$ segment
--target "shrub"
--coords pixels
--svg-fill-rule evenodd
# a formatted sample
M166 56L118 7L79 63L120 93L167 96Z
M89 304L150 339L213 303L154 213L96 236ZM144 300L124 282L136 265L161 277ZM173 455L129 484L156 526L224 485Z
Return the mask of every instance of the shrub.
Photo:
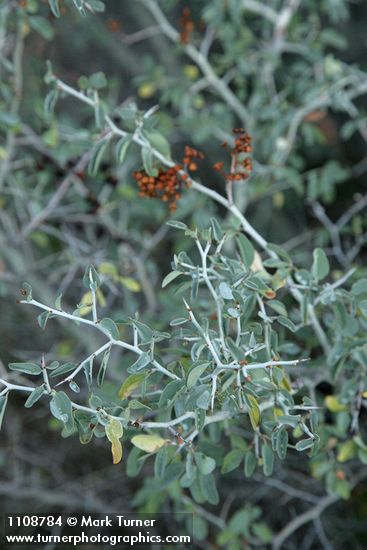
M340 2L333 12L329 2L307 2L298 15L299 2L290 2L278 10L256 2L200 3L206 31L198 48L199 23L187 8L181 13L177 32L155 1L141 1L161 30L176 46L176 57L191 59L173 88L166 68L135 78L141 102L157 93L161 104L181 128L178 146L168 114L159 115L155 106L140 108L134 101L118 105L102 72L80 77L75 87L59 77L49 62L45 79L48 89L37 125L47 125L41 140L21 117L19 95L11 96L11 85L19 91L24 24L49 39L53 28L34 4L3 10L4 28L17 28L13 67L18 80L3 83L3 118L8 150L0 180L9 194L18 225L17 244L32 240L27 258L39 263L21 290L21 304L38 308L38 326L58 337L52 321L56 317L72 337L73 349L64 354L55 348L40 358L9 362L9 371L0 380L0 421L14 393L26 394L25 408L47 403L63 438L78 438L82 444L96 445L95 438L107 440L114 464L124 463L129 477L145 474L132 502L137 509L156 512L167 499L176 510L196 511L195 534L198 541L211 540L224 547L241 548L243 543L280 547L300 527L314 520L321 541L319 514L338 499L348 499L362 478L361 465L367 464L367 446L363 417L367 393L366 374L367 277L358 260L365 243L364 198L347 205L334 223L325 210L353 171L335 156L333 112L343 112L342 134L346 138L363 131L357 98L366 92L364 72L336 58L327 48L343 49L343 35L325 25L323 17L337 20L347 17L346 3ZM243 506L243 498L259 479L315 504L312 510L302 511L287 526L274 515L264 521L255 499ZM321 226L308 241L301 236L295 247L278 244L293 235L296 215L278 217L276 212L288 199L295 212L306 203ZM265 210L247 213L247 203L265 202L273 195L275 239L266 237ZM17 139L29 137L31 143L26 165L12 166ZM59 272L46 290L42 284L44 250ZM7 263L14 263L18 278L27 274L27 262L10 249L4 253ZM172 244L171 270L164 254L148 259L154 242ZM68 115L58 113L64 104L79 106L73 113L80 128L67 129ZM73 2L80 13L103 10L102 2ZM222 517L216 512L232 490L236 508ZM237 13L248 9L251 23L241 35ZM61 272L65 274L64 292L50 297ZM49 3L54 16L60 17L58 1ZM75 278L83 267L83 291ZM308 156L318 157L319 165L310 167ZM64 214L77 224L70 232ZM34 181L39 180L28 198L29 180ZM299 490L287 483L291 478L303 486ZM248 66L237 52L248 51ZM262 48L255 29L269 45ZM62 178L57 190L53 186L55 175ZM3 222L11 234L13 220ZM215 540L207 531L213 524ZM156 293L157 281L164 289ZM23 206L28 216L18 214Z

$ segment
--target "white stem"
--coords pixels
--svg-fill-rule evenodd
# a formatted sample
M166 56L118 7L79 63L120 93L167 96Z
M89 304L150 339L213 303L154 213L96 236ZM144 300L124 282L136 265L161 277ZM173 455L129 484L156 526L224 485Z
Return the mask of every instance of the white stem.
M127 349L138 355L142 355L144 352L136 346L127 343L120 340L116 340L112 338L107 330L97 323L90 320L67 313L61 310L57 310L32 299L29 301L23 300L19 303L22 303L35 306L41 309L48 311L56 316L65 318L94 327L108 337L109 341L105 346L114 345ZM163 373L173 379L179 379L179 377L167 370L155 360L150 361L157 370ZM78 372L83 366L79 365Z

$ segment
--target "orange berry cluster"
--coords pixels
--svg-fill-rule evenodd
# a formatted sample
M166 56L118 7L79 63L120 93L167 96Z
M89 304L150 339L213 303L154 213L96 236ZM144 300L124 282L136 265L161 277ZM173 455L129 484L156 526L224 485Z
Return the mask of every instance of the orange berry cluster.
M193 30L194 30L194 23L191 17L190 9L186 7L183 10L182 14L180 18L180 42L183 44L187 44L191 42Z
M224 163L220 162L214 164L213 168L220 173L229 181L236 182L244 180L248 178L252 169L252 163L251 158L247 154L252 152L251 141L251 137L245 132L243 128L233 128L233 133L236 137L235 144L230 153L232 158L231 171L227 173L223 171ZM226 148L228 147L227 141L221 145Z
M196 158L202 160L204 157L203 153L200 152L192 147L186 146L185 149L185 155L183 161L183 162L185 169L192 171L196 171L198 167L196 162Z
M177 164L167 169L159 168L157 176L148 175L145 170L134 171L133 175L139 187L139 193L140 197L158 198L167 203L171 211L175 211L177 207L177 201L181 198L182 188L190 186L190 178L188 171L193 171L197 170L196 159L203 159L205 155L193 148L185 146L185 155L183 161L183 165Z

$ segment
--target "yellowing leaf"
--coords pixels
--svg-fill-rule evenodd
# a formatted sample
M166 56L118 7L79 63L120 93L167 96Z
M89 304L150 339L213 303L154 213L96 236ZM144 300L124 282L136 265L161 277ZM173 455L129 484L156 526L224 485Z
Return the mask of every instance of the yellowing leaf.
M111 418L109 424L106 425L105 429L106 435L108 439L111 443L111 448L113 459L113 463L116 464L120 462L122 458L122 448L120 440L123 434L123 427L120 421L116 419Z
M152 83L144 83L139 86L138 91L138 95L142 98L149 98L153 96L156 91L156 85Z
M255 249L254 258L252 264L251 263L250 269L254 272L265 271L261 258L258 252Z
M280 387L281 387L287 390L287 391L291 391L292 389L292 387L289 378L286 376L284 376L281 382Z
M284 415L284 411L278 407L275 407L274 409L274 413L275 417L283 416Z
M111 448L113 459L113 464L117 464L121 461L122 457L122 446L120 441L116 439L111 442Z
M106 305L106 300L100 288L97 288L96 293L96 297L98 302L101 307L105 307Z
M298 425L293 431L292 433L294 438L296 439L300 438L303 434L303 432L302 430Z
M199 71L196 65L191 64L187 64L183 66L183 71L185 75L186 76L190 79L192 80L196 80L197 79L199 75Z
M81 316L85 316L87 315L91 312L92 308L92 295L91 291L87 291L82 297L81 302L80 300L80 305L85 305L85 307L82 307L79 311L79 312ZM101 307L103 307L106 305L106 301L104 296L99 287L96 291L96 297L98 302Z
M107 262L102 262L99 266L97 271L101 274L109 276L114 279L118 279L118 272L116 267L114 264Z
M259 424L260 422L260 411L257 400L251 395L247 395L247 399L250 403L249 412L249 416L253 430L254 428L254 431Z
M132 393L134 389L140 386L144 379L145 379L146 375L142 373L135 373L137 374L132 374L127 377L121 386L118 395L121 399L123 399L127 397Z
M338 455L337 453L337 458L338 462L345 462L350 459L356 456L357 452L357 447L354 441L350 440L342 444L339 448Z
M119 277L119 279L118 279L122 285L123 285L129 290L133 292L138 292L141 290L141 286L138 281L130 277Z
M330 411L335 413L340 412L346 411L348 409L346 405L342 404L337 398L336 396L330 395L325 397L325 403L327 407Z
M167 443L170 441L166 440L156 435L138 435L133 437L131 441L133 445L142 450L149 453L152 453L157 451Z
M280 191L273 194L273 204L275 208L280 209L284 206L285 200L285 196L283 192Z
M91 291L87 291L89 292L84 293L80 302L81 305L85 305L85 307L81 308L79 312L81 316L85 316L89 314L91 312L92 308L92 295Z

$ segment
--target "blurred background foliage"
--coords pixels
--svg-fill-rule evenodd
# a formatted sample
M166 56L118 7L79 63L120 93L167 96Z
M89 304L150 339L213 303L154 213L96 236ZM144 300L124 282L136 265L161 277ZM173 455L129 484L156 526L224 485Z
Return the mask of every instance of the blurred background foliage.
M212 167L215 162L229 162L221 143L233 141L232 127L243 126L252 134L254 171L250 179L236 189L236 202L262 236L290 251L300 266L309 266L312 249L319 245L327 251L335 278L354 264L360 277L365 271L367 225L366 213L367 127L366 7L364 1L320 0L258 2L249 0L165 1L158 3L172 26L182 35L177 44L167 36L146 2L123 0L119 2L89 2L96 12L82 18L71 1L60 1L61 18L55 18L45 0L3 1L0 7L0 119L2 143L0 147L0 294L1 298L2 372L9 360L38 359L42 352L66 360L94 347L94 343L56 322L44 334L34 323L33 312L14 305L24 279L32 284L36 298L47 303L61 291L69 308L84 298L80 276L89 262L109 273L99 305L116 318L139 312L144 321L164 330L181 305L181 297L160 289L174 253L191 247L191 241L164 224L171 216L163 202L141 198L131 173L141 166L140 149L132 147L123 164L118 165L112 156L104 158L95 177L86 171L91 148L99 134L91 109L68 96L60 98L53 113L45 111L44 101L49 89L44 79L48 59L57 77L73 87L97 89L103 103L115 109L136 103L143 112L157 104L158 129L170 142L173 158L182 159L185 145L195 146L205 154L197 175L205 185L224 193L223 179ZM126 478L122 467L111 467L109 452L102 444L93 453L71 439L60 440L59 429L42 406L25 415L20 397L11 402L11 420L1 434L2 511L38 509L127 509L133 504L154 510L167 505L166 494L142 487L142 478ZM222 504L209 512L222 528L236 499L248 503L247 521L262 512L274 533L307 508L303 487L317 498L324 490L318 479L308 477L307 459L297 457L275 472L275 479L238 480L236 472L222 477ZM363 522L367 504L367 487L360 484L348 501L337 501L325 513L324 528L316 517L288 539L283 548L365 548L367 536ZM208 227L212 214L228 215L202 194L186 191L174 216L191 226ZM111 391L121 382L121 358L110 373ZM201 529L211 544L210 519ZM262 524L264 546L270 529ZM175 488L166 489L174 503ZM185 7L190 9L189 20L183 16Z

